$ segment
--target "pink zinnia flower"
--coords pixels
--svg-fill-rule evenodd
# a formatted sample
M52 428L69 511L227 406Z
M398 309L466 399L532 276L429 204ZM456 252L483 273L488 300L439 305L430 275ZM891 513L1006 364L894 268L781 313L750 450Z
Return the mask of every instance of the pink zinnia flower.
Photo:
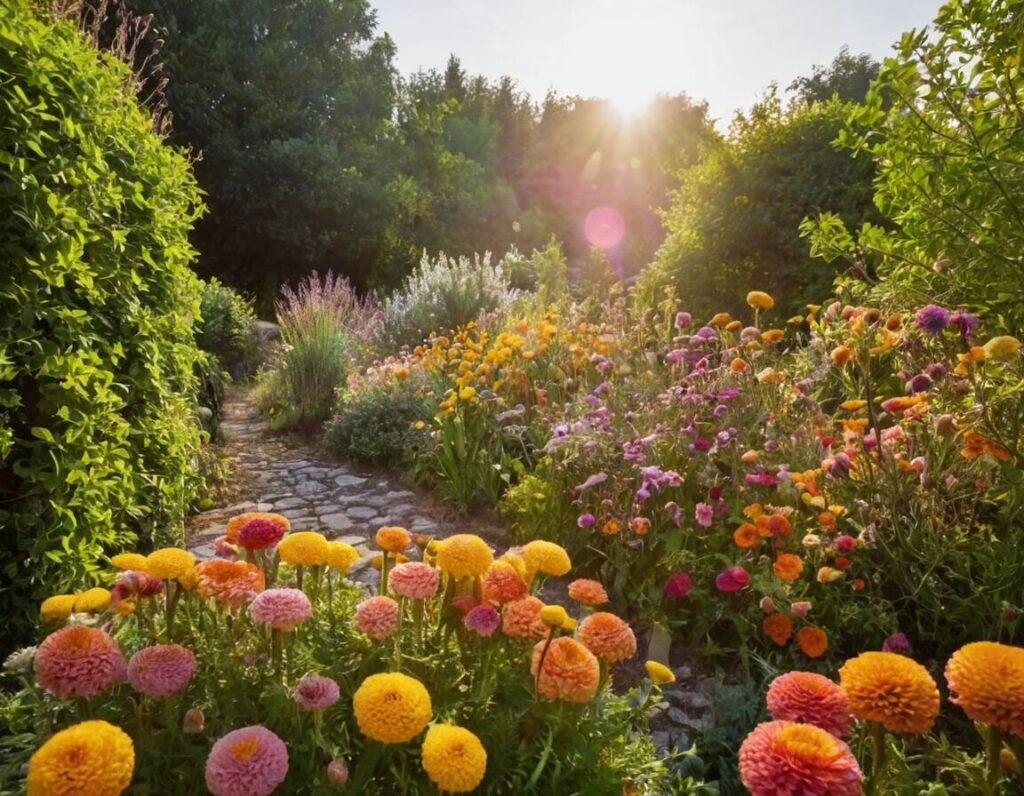
M439 574L437 570L429 565L421 562L407 562L398 565L391 570L388 575L388 584L390 589L400 596L409 599L424 599L434 595L437 591L439 584Z
M286 529L283 525L267 519L255 518L246 522L239 530L237 540L239 545L249 550L263 550L276 544L283 538Z
M163 591L164 585L162 581L143 572L134 570L129 570L121 573L111 590L111 599L114 604L132 597L142 598L156 595Z
M781 794L801 794L805 796L860 796L863 776L856 760L845 743L816 726L786 721L773 721L760 724L744 740L739 753L739 765L742 782L753 796L777 796Z
M746 587L750 580L750 575L742 566L734 566L718 574L715 581L716 586L720 591L729 592L738 591Z
M36 653L34 665L38 683L49 692L59 697L89 697L99 694L115 682L125 679L126 664L117 642L102 630L81 625L71 625L58 630L47 637L40 645Z
M845 738L849 733L852 722L851 713L845 693L840 686L825 676L809 672L794 671L778 676L771 684L766 695L767 705L773 719L801 722L814 725L839 738Z
M207 759L205 777L207 787L214 796L268 796L284 781L288 771L288 755L285 743L275 734L262 726L254 725L233 731L220 738L214 745Z
M683 597L689 594L692 588L692 579L686 572L680 571L675 573L666 580L663 588L665 596L677 598Z
M196 669L196 661L192 652L185 647L175 644L151 646L141 649L132 656L127 667L127 678L130 685L137 691L152 697L165 697L183 689L187 686Z
M225 559L232 560L237 556L238 552L237 546L230 542L225 535L216 539L214 543L214 550L217 557Z
M305 593L298 589L281 588L267 590L260 593L253 599L249 606L250 615L253 621L269 625L273 630L290 631L311 617L313 612L313 607Z
M837 551L844 553L848 553L854 550L856 546L856 539L849 535L840 535L835 541L834 546Z
M791 604L790 608L792 615L798 618L806 618L812 607L812 603L808 601L796 601Z
M501 624L501 617L498 611L489 603L484 603L474 607L467 612L464 618L464 623L467 628L482 636L489 637L496 631Z
M714 517L714 510L712 506L704 502L701 502L696 505L695 512L695 519L702 527L711 527Z
M337 682L330 677L314 675L307 675L300 682L296 688L293 698L298 705L307 710L323 710L337 702L340 696L340 691Z
M391 598L384 596L375 596L364 601L357 605L353 623L358 630L371 638L379 641L391 635L397 626L398 616L398 604Z

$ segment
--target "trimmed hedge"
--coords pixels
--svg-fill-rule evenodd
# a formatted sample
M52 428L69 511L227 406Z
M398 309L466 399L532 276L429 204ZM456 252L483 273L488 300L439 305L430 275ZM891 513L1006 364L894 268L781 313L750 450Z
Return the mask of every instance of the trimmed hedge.
M129 84L130 70L111 55L97 51L68 22L59 22L25 0L5 0L0 27L0 525L0 613L17 626L4 633L6 643L18 641L43 594L96 571L108 549L180 538L183 518L200 485L195 465L202 435L194 420L197 356L192 327L198 316L201 285L188 267L195 254L186 237L202 208L188 160L155 135Z

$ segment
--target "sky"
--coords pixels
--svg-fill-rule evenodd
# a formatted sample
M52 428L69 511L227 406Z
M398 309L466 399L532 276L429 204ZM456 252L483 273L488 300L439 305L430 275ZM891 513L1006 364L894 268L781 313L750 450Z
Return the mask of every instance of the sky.
M810 74L812 64L828 64L845 43L854 53L867 52L879 59L889 54L903 31L927 25L940 5L938 0L370 0L378 12L379 29L388 32L397 43L397 67L404 76L421 69L443 68L451 52L457 54L467 72L497 78L506 73L538 100L551 88L560 94L611 98L625 111L639 109L656 94L685 92L695 99L708 101L712 117L728 121L735 110L748 107L773 80L784 88L797 76Z

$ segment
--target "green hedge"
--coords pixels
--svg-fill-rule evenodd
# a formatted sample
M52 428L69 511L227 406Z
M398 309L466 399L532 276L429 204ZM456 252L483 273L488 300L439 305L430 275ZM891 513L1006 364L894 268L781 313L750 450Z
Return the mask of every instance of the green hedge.
M2 634L13 643L43 594L94 571L107 550L180 537L183 518L199 486L194 462L202 439L194 421L197 351L193 339L201 286L188 265L195 255L186 238L202 206L189 162L154 134L129 85L129 70L109 54L97 52L68 22L57 22L23 0L5 0L0 22L0 542L0 613L17 624L16 632Z

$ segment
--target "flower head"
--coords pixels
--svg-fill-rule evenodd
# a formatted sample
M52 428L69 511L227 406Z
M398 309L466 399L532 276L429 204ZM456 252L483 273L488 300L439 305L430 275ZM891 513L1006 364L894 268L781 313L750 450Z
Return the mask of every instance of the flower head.
M481 603L467 611L463 621L466 628L482 636L489 637L501 626L501 615L490 603Z
M762 291L750 291L747 295L746 300L747 304L752 308L756 310L769 310L774 306L775 302L771 295Z
M541 619L548 628L561 628L569 623L570 617L563 606L555 604L543 606L541 613Z
M991 339L983 346L986 359L997 360L1008 360L1013 358L1021 348L1021 342L1016 338L1012 336L999 336Z
M950 315L947 310L937 305L930 304L918 310L915 317L916 323L921 330L933 335L938 335L950 324Z
M116 569L123 570L131 570L144 571L147 561L147 557L138 553L122 553L113 556L110 561Z
M600 676L599 662L593 653L580 643L564 636L553 639L549 646L546 641L539 641L534 647L531 664L531 673L537 681L539 693L549 698L581 703L587 702L596 694ZM543 670L538 679L538 669L543 655Z
M484 540L474 534L457 534L439 541L437 551L437 564L440 569L456 579L482 576L493 563L493 553Z
M214 796L268 796L286 779L288 768L288 753L285 743L275 734L261 725L254 725L232 731L220 738L213 746L206 762L205 777L206 786Z
M70 616L74 609L76 599L76 595L61 594L49 597L44 600L40 607L40 615L43 620L47 622L54 622L66 620Z
M482 579L482 594L484 599L500 605L524 598L529 591L526 583L511 563L504 560L497 560L489 567Z
M822 656L828 648L828 637L824 630L817 627L809 626L804 626L796 633L796 641L797 645L803 654L810 658L817 658Z
M336 681L329 677L310 674L304 677L296 687L293 697L294 701L302 708L306 710L323 710L337 702L340 697L340 690Z
M571 582L568 586L568 594L570 598L584 605L593 606L599 606L608 603L608 596L606 591L602 584L596 580L586 579L578 579Z
M325 537L320 533L308 531L302 531L290 534L282 539L277 548L281 560L293 566L321 566L327 564L328 552L328 543Z
M143 571L129 570L120 573L111 593L113 602L118 602L131 597L143 598L157 595L163 591L164 587L163 581L157 579Z
M504 606L502 625L502 632L508 636L525 639L540 639L545 637L547 633L546 627L541 619L540 614L544 606L541 600L531 595L522 599L510 602Z
M1024 739L1024 649L992 642L968 643L955 652L947 663L945 675L951 691L951 701L960 706L972 721L984 723Z
M652 660L648 660L645 664L645 670L648 676L655 685L662 685L675 682L676 676L672 670L659 662Z
M384 551L396 554L402 553L408 548L412 541L410 533L404 528L396 526L385 526L378 529L375 539L378 546Z
M599 658L609 663L614 663L632 657L636 652L637 647L635 635L627 623L617 616L607 612L598 612L588 616L580 623L579 630L580 641Z
M225 534L227 541L233 544L238 543L241 529L245 524L252 520L257 519L273 522L282 528L285 533L290 529L290 521L282 515L274 513L260 512L247 512L234 517L227 523Z
M402 673L382 673L368 676L356 691L353 698L353 710L360 729L367 737L382 743L405 743L420 733L431 719L432 707L429 694L421 682Z
M843 742L826 731L812 725L785 721L772 721L759 724L744 740L739 753L739 764L741 780L753 796L775 796L779 794L801 794L821 796L860 796L863 776L855 758Z
M261 592L250 602L249 611L252 621L268 625L275 630L289 631L310 618L313 612L313 607L305 593L298 589L286 588L277 588Z
M191 552L179 548L163 548L148 554L144 571L151 576L163 580L172 580L186 575L195 565L195 559Z
M46 690L59 697L89 697L99 694L115 682L125 679L126 664L117 642L102 630L80 625L70 625L52 633L39 646L35 660L35 669L38 682Z
M907 657L889 652L865 652L845 663L839 670L840 681L854 715L864 720L881 722L890 732L924 733L930 729L939 711L939 695L935 682L924 667Z
M907 636L901 632L896 632L887 637L883 643L882 651L910 656L912 652L912 646Z
M439 573L433 566L420 562L406 562L396 566L388 574L388 584L390 589L398 595L407 599L424 599L434 595L438 591L439 581Z
M270 547L279 542L286 532L284 526L271 520L262 518L254 518L249 520L240 527L237 537L237 543L242 547L248 550L262 550Z
M131 738L121 729L105 721L85 721L58 732L48 739L30 758L26 785L28 796L59 796L65 794L90 794L115 796L127 790L132 777L135 761L134 747Z
M792 636L793 630L792 620L786 615L782 613L771 613L762 621L762 630L776 645L783 646L789 641Z
M688 595L692 589L692 579L685 571L677 571L667 579L663 587L663 592L667 597L676 598L684 597Z
M539 572L546 575L559 576L565 575L571 568L571 561L564 548L552 542L541 540L534 540L524 546L522 556L529 572Z
M212 598L221 605L236 608L249 601L265 588L265 578L262 570L255 565L244 561L232 561L216 558L201 562L196 568L199 578L196 591L202 598Z
M741 566L734 566L718 574L715 581L716 587L719 591L728 592L739 591L746 587L750 580L750 574Z
M468 730L453 725L434 725L427 731L422 748L422 762L424 771L442 792L460 793L474 790L481 782L486 771L487 754L478 737Z
M852 718L845 693L839 685L823 675L809 672L793 671L775 678L769 687L766 698L768 709L774 719L800 722L816 726L839 738L844 738L849 734Z
M196 661L192 652L185 647L175 644L145 647L134 654L127 665L127 678L130 685L137 691L152 697L166 697L185 688L191 680L196 668Z
M360 557L358 551L350 544L340 541L328 541L327 550L326 565L344 574Z
M799 556L789 553L779 553L776 557L773 567L774 572L781 580L788 581L796 580L799 576L803 569L803 561Z
M373 639L378 641L388 637L395 631L397 625L399 612L398 605L392 598L385 596L376 596L367 599L357 605L353 621L354 626L361 632Z

